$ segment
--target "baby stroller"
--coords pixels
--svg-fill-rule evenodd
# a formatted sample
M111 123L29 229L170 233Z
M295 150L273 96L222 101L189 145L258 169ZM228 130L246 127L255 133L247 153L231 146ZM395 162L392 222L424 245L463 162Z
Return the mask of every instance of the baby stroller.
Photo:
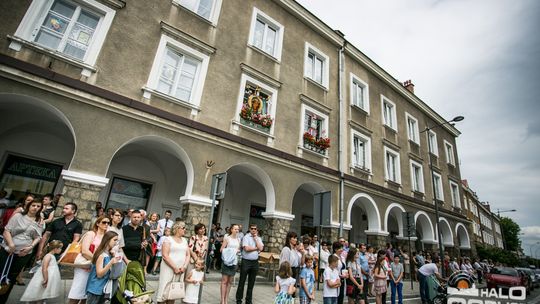
M428 297L432 303L437 304L446 304L448 300L449 295L457 293L464 294L466 295L468 290L476 289L474 282L476 277L465 271L460 271L452 274L448 279L446 284L441 284L435 276L430 276L428 279L429 293Z
M118 289L116 293L116 298L120 304L142 304L153 303L151 298L154 291L146 291L146 283L143 266L137 261L131 261L127 266L123 274L118 280Z

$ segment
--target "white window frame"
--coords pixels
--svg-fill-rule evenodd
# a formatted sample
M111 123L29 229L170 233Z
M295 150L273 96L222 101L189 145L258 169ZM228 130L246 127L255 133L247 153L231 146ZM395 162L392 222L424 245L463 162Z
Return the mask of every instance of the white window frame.
M438 157L439 156L438 149L437 135L435 131L429 130L428 133L428 151L432 154Z
M454 148L452 144L446 140L444 140L445 154L446 155L447 163L453 166L457 165L456 164L455 159L455 155Z
M369 88L368 84L359 78L359 77L352 73L350 73L350 104L363 110L367 113L369 114L370 110L369 95ZM363 106L359 106L357 102L358 101L354 99L355 93L356 88L359 86L363 88L362 94L363 102Z
M218 20L220 13L222 4L222 0L212 0L213 4L211 9L210 16L207 18L203 16L198 14L197 11L196 11L182 3L182 0L172 0L172 3L176 5L180 6L192 12L198 16L204 19L209 21L212 25L216 26L218 22ZM200 4L200 0L194 0L196 4L195 6L198 8Z
M435 172L432 172L433 176L432 179L432 183L435 183L436 192L432 195L434 196L436 200L440 201L444 201L444 196L443 187L442 176L439 174ZM437 177L439 181L440 182L436 182L435 176L436 177Z
M150 99L152 94L162 97L193 109L194 110L199 110L200 105L210 57L209 56L194 49L166 35L162 34L156 53L146 86L142 88L144 92L143 98ZM173 49L181 53L197 59L201 61L198 73L195 78L196 83L191 94L191 100L181 100L173 96L157 91L162 63L165 57L167 48ZM192 114L197 114L197 111L192 111Z
M411 187L412 191L423 193L425 192L423 168L422 164L413 160L410 160L411 183ZM419 189L415 189L414 184L415 186L415 167L419 168L418 185Z
M405 114L406 118L407 130L407 135L409 140L419 145L420 145L419 120L410 114L406 112ZM413 121L414 125L413 130L411 130L411 126L408 121Z
M327 91L329 87L329 70L330 60L329 56L324 53L309 43L305 41L304 64L304 78L308 79L319 85L323 86ZM320 83L314 79L308 73L308 68L312 65L310 65L308 56L310 52L314 54L317 57L322 60L322 73L321 78L322 82Z
M381 93L381 100L382 120L383 124L396 131L397 133L398 129L397 116L397 111L396 104L389 99L383 95ZM385 112L385 104L387 103L392 106L390 112L390 125L386 118Z
M17 29L11 42L9 48L19 52L24 44L25 45L38 49L67 61L75 63L80 62L89 67L83 70L83 75L89 76L92 71L95 70L94 66L104 42L116 12L115 10L94 0L78 0L80 1L65 0L79 6L83 6L102 16L97 25L91 42L82 61L73 58L55 50L50 49L34 42L35 37L40 30L34 30L41 25L49 10L55 0L33 0Z
M328 139L329 137L329 118L328 114L321 112L310 106L303 103L302 102L301 109L300 129L299 140L299 146L303 148L303 135L305 132L304 128L305 122L305 112L307 111L312 113L323 119L322 128L321 134L325 134L325 135ZM328 153L328 148L326 151L327 155Z
M253 10L250 27L248 45L274 58L279 62L281 61L282 52L283 44L284 31L285 29L283 25L260 10L256 6ZM258 18L265 23L265 30L268 26L276 29L276 39L274 47L274 52L275 53L271 54L265 51L264 48L260 48L254 44L255 33L255 29ZM263 37L263 46L266 40ZM266 34L263 36L266 37Z
M389 148L385 146L384 149L384 164L385 180L400 184L401 184L401 179L400 160L400 156L399 152ZM392 154L395 158L395 162L396 166L395 171L396 177L395 175L395 180L390 179L390 172L388 172L387 154Z
M372 171L371 155L371 138L353 129L351 129L351 163L354 169L355 168L359 168L363 170ZM364 142L365 154L365 166L362 166L357 163L355 157L354 150L355 152L354 139L355 137Z
M461 209L462 206L461 205L460 195L459 186L456 182L450 181L449 181L451 197L452 202L452 206L456 207Z
M238 94L237 104L235 114L232 123L250 129L256 132L265 136L273 137L276 120L275 117L277 105L278 97L278 90L275 88L262 81L252 77L246 74L242 73L240 81L240 86ZM245 125L241 124L239 116L241 110L243 105L245 87L248 83L252 85L257 86L264 92L270 96L269 100L270 102L270 114L273 120L273 122L270 128L270 132L268 133L263 132Z

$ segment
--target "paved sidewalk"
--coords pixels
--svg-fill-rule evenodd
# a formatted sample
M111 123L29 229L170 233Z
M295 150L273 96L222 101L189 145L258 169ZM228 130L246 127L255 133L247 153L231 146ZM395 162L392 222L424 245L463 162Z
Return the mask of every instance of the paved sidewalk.
M221 274L217 272L212 272L207 275L206 282L203 287L203 294L201 303L206 304L220 303L220 284ZM259 276L255 285L253 304L271 304L275 296L272 282L263 277ZM420 301L417 300L419 293L418 291L419 285L415 282L411 291L410 281L406 281L403 290L404 299L409 299L408 303L412 302L415 303ZM72 282L71 278L62 280L64 286L62 295L58 301L54 302L47 302L47 304L54 303L67 303L67 297ZM20 303L19 300L25 290L25 286L15 286L10 296L8 303ZM158 284L158 277L150 275L147 278L147 288L150 290L157 290ZM236 284L232 286L229 301L230 304L235 303ZM320 284L320 291L316 291L316 298L319 303L322 303L322 284ZM26 275L24 281L28 283L30 279ZM240 276L239 275L235 275L235 284ZM387 299L388 303L390 299L390 292L388 292ZM369 299L369 303L374 303L375 299ZM180 300L174 303L182 303Z

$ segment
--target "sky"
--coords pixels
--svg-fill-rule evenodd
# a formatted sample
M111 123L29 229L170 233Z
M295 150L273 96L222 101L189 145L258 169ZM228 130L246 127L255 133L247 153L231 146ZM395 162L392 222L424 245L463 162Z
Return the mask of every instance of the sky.
M477 194L480 200L489 202L493 211L515 209L516 212L500 214L510 217L521 226L524 253L540 257L540 42L540 1L532 0L370 0L296 0L331 27L344 33L345 38L400 82L411 79L415 85L415 94L448 121L459 114L466 118L455 126L463 133L456 141L462 177Z

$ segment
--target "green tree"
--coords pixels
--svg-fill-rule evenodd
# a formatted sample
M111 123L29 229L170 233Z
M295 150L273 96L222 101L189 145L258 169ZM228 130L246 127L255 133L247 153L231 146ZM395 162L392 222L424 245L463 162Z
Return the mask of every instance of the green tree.
M506 247L506 250L511 251L517 251L521 248L521 243L519 239L520 229L519 225L510 218L508 217L501 217L500 224L504 239Z

